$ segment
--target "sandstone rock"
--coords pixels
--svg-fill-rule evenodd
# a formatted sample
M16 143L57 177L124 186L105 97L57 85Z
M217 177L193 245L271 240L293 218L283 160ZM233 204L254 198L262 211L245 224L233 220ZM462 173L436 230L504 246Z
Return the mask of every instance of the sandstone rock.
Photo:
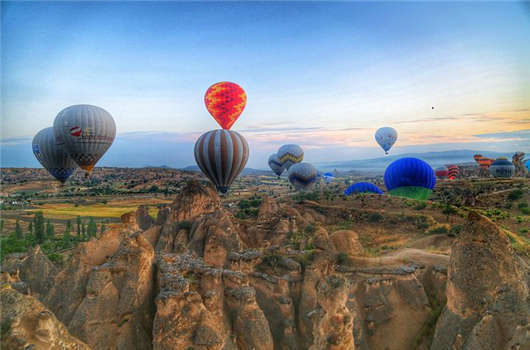
M2 313L2 333L0 342L2 349L21 350L25 349L46 350L89 350L90 348L83 342L70 335L65 326L43 305L37 300L31 296L21 294L10 287L6 284L0 285L0 298Z
M336 251L352 255L362 255L364 250L359 240L358 234L356 232L348 230L340 230L332 233L329 238L333 245Z
M448 273L447 290L447 305L438 322L431 350L446 349L448 344L460 344L460 348L465 350L480 349L508 349L508 344L513 344L515 339L521 339L526 331L523 327L528 324L529 315L528 298L528 289L522 268L515 257L508 239L504 233L489 219L472 212L469 216L467 224L453 245ZM527 338L524 343L514 344L520 347L529 346L530 342Z
M148 211L148 207L144 205L140 205L137 210L135 214L135 218L140 230L144 231L148 229L154 224L155 220L150 216Z
M134 348L145 349L151 348L151 336L154 311L152 306L153 294L153 272L154 252L152 247L142 235L138 234L123 239L118 250L108 262L96 267L91 271L86 288L86 295L77 308L69 325L71 331L96 349L112 348L117 349L130 349Z
M278 213L279 209L279 206L276 200L267 196L264 196L263 200L259 208L258 213L258 221L264 220Z
M205 187L195 180L192 180L187 183L171 205L168 220L175 222L187 221L204 214L213 212L221 208L220 198L215 190L211 187Z

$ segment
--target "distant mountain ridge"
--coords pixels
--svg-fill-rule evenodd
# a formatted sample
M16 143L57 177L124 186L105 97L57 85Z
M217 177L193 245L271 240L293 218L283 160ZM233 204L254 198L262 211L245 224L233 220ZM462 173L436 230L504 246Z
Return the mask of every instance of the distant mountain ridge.
M474 161L473 156L476 154L482 154L483 156L492 158L505 157L511 159L512 153L489 152L485 152L473 150L456 150L452 151L433 152L419 153L407 153L396 155L391 155L383 157L359 160L328 162L314 163L320 170L331 170L335 169L342 170L352 170L376 172L384 171L390 163L400 158L409 157L414 157L425 161L430 164L433 168L453 163L458 164L469 163L473 164Z

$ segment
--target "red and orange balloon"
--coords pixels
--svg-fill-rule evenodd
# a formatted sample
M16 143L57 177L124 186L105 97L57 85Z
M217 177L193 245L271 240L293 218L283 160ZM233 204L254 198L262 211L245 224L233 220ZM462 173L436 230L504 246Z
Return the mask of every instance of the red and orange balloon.
M209 87L205 95L204 99L206 107L210 113L223 129L229 130L244 110L246 103L246 92L238 85L231 82L219 82Z

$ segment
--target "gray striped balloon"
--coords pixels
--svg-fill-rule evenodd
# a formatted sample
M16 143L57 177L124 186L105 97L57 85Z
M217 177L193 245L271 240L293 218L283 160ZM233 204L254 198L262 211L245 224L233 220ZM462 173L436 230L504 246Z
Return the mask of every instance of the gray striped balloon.
M96 106L88 105L73 105L62 110L56 117L54 123L54 127L55 135L60 143L64 142L65 147L71 157L80 167L89 172L91 171L97 162L104 154L111 145L114 140L116 133L116 125L111 115L104 109Z
M237 176L242 172L248 160L249 152L248 144L244 137L235 131L219 129L206 132L200 136L195 145L195 159L202 172L213 182L220 193L226 193L228 189Z
M47 169L49 173L62 183L64 183L75 170L77 166L74 160L70 158L62 145L57 143L54 133L53 127L48 127L38 132L33 139L32 144L32 149L35 156L42 166Z
M316 181L317 177L317 171L315 167L311 164L306 162L298 163L291 166L288 172L288 179L290 183L294 186L295 190L306 190L311 188Z

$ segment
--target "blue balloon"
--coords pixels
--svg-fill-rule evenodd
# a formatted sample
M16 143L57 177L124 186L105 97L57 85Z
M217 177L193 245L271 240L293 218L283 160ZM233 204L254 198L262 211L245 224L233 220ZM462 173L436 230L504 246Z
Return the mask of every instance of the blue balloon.
M375 134L375 138L377 142L385 152L385 154L388 154L388 152L396 141L397 139L397 132L394 128L390 127L382 127L377 130Z
M526 168L530 171L530 159L526 160L525 164Z
M331 182L334 178L334 177L333 173L329 172L327 172L323 174L324 179L326 183L327 184L331 183Z
M344 192L345 195L349 195L353 193L368 193L383 194L383 192L380 188L375 185L371 183L365 182L361 182L350 185Z
M385 184L390 194L400 196L423 200L427 198L436 184L436 177L432 168L428 163L416 158L401 158L391 163L387 168L384 175Z

